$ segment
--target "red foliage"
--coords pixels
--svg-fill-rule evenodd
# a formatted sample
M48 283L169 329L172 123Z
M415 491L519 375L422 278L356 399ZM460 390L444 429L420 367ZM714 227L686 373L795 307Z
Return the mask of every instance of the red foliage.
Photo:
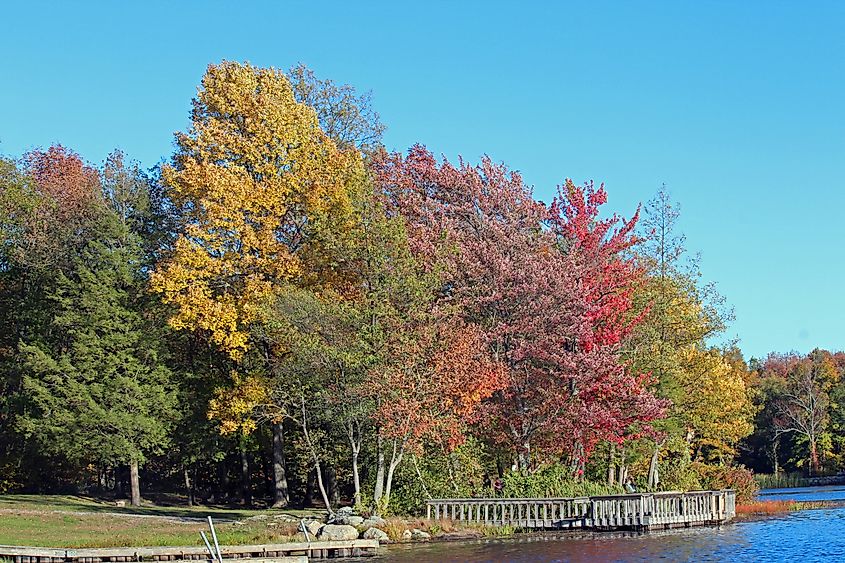
M45 151L35 150L25 155L24 159L28 170L35 181L41 194L49 198L57 204L56 209L59 220L66 220L86 214L95 198L100 194L99 177L97 171L85 165L79 155L60 145L53 145Z
M632 265L618 256L632 242L630 222L607 238L616 221L594 222L598 206L603 202L604 192L573 191L569 197L557 200L552 212L555 228L547 229L549 210L535 200L518 175L485 158L479 166L441 164L422 146L414 146L406 158L398 154L382 155L373 166L391 210L405 217L413 251L431 266L446 269L440 307L459 311L467 324L476 326L488 355L503 371L506 385L485 403L484 426L493 438L511 446L526 461L533 445L543 445L551 454L572 453L584 459L599 439L621 440L627 432L661 415L665 406L646 389L645 378L629 375L618 359L618 342L625 330L624 319L631 302L627 284L635 273ZM571 241L572 252L560 251L559 238ZM452 370L463 369L452 363Z
M625 252L639 242L633 233L639 214L639 209L631 220L626 221L615 215L603 220L598 219L600 207L608 200L603 184L597 190L591 182L582 187L567 179L564 185L558 188L558 194L550 207L550 221L566 252L572 252L584 271L582 278L590 305L587 316L593 327L590 337L579 344L588 350L595 346L611 345L619 343L641 318L628 318L631 307L631 299L634 286L643 273L632 257L626 257Z
M377 414L382 435L389 438L399 438L411 449L419 447L424 439L433 440L450 450L463 442L465 427L477 420L479 403L490 396L500 386L501 371L485 352L478 330L457 320L438 323L425 323L394 341L391 356L395 361L386 366L383 376L375 381L371 389L380 402Z

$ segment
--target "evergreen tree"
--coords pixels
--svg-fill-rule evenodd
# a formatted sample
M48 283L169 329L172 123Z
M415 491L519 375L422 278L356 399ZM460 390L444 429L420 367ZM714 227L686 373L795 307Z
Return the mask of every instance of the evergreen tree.
M175 419L175 395L172 391L171 374L160 352L163 336L143 313L145 301L145 282L142 272L142 238L130 229L125 217L104 205L97 220L93 221L90 239L73 261L69 272L60 272L56 290L51 295L57 310L51 321L54 330L36 341L22 342L19 348L24 371L23 390L28 402L27 411L17 419L19 427L27 436L36 440L46 452L72 460L110 466L127 463L130 467L131 499L133 505L140 504L139 467L150 454L158 452L169 442L169 431Z

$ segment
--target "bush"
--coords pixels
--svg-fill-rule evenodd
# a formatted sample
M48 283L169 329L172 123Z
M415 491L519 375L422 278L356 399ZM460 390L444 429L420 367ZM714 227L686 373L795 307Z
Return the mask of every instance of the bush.
M737 503L744 504L752 502L759 490L752 471L743 466L718 466L699 463L693 463L693 469L698 475L703 488L716 490L721 489L735 489Z
M606 484L587 481L578 481L573 478L571 470L567 466L556 464L544 468L534 473L514 472L506 475L503 480L504 484L502 494L509 498L561 498L618 494L624 494L622 486L610 486Z

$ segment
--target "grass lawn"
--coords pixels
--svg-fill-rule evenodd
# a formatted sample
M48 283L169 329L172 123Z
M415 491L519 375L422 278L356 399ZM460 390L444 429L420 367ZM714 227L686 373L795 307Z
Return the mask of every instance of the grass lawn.
M253 510L221 507L178 507L146 505L141 507L117 507L113 504L76 496L42 495L0 495L0 545L40 546L45 547L121 547L203 545L198 531L208 529L204 517L213 516L221 544L228 545L293 541L295 537L297 525L276 517L283 514L301 518L318 516L320 512L316 510Z

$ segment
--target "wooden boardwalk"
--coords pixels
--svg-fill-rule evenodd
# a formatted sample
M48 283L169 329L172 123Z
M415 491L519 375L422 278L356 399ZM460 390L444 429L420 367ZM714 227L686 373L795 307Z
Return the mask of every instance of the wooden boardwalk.
M161 547L72 549L10 546L0 546L0 559L9 559L17 563L117 563L163 561L194 563L200 561L211 562L210 556L204 547ZM291 543L239 546L221 546L223 559L235 561L242 559L249 559L251 563L283 562L290 563L326 558L375 555L379 546L378 540L357 539L359 540L315 541L308 543Z
M434 499L427 502L427 515L429 519L449 519L460 522L497 526L510 526L527 529L576 529L612 530L620 529L651 530L726 523L735 517L735 492L731 490L715 491L650 493L570 498L487 498L465 499Z

